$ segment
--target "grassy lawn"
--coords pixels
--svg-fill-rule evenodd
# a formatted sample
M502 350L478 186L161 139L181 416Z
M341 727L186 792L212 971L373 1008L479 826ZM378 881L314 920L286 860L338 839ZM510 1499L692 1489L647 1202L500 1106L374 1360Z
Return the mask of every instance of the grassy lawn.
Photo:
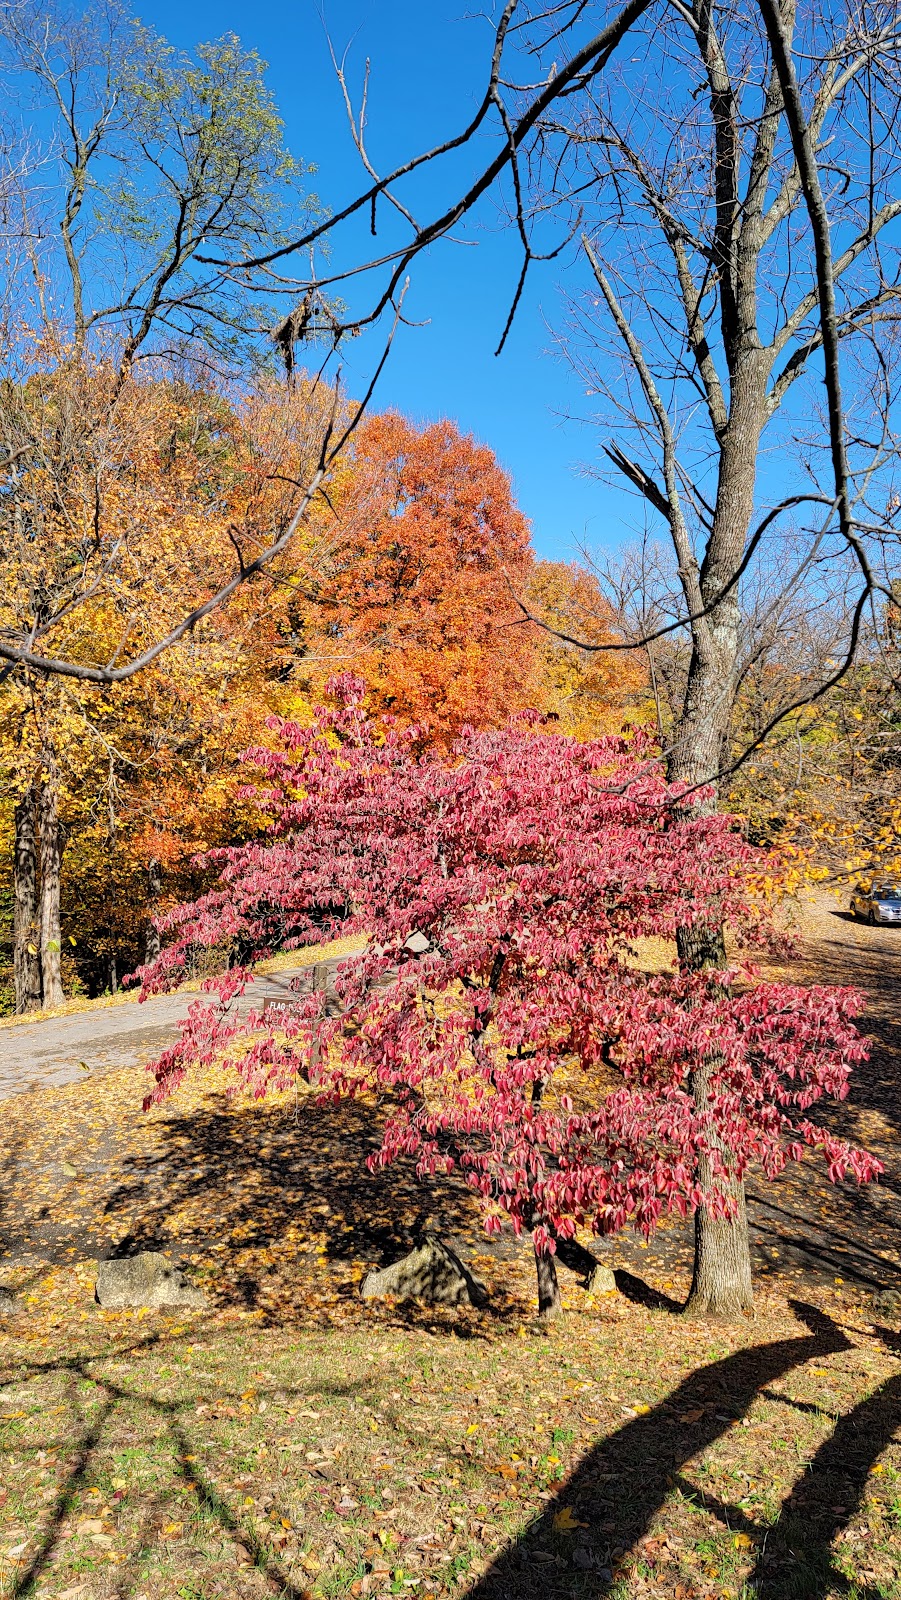
M2 1344L2 1594L171 1597L429 1594L727 1596L889 1596L901 1593L901 1478L899 1341L835 1293L795 1313L771 1293L744 1327L685 1326L666 1309L651 1310L620 1295L573 1305L548 1334L532 1324L521 1268L479 1261L500 1302L496 1311L435 1315L363 1304L320 1275L324 1290L316 1303L286 1319L231 1308L183 1316L103 1313L91 1303L92 1273L86 1265L44 1274L32 1284L28 1320L8 1329Z
M771 1230L759 1234L756 1315L735 1326L683 1323L676 1310L688 1287L689 1236L666 1228L647 1251L624 1239L613 1251L622 1293L592 1300L564 1277L565 1318L547 1330L536 1327L529 1245L485 1240L472 1194L448 1178L421 1188L408 1166L368 1174L364 1158L379 1142L379 1109L361 1104L322 1109L306 1091L257 1103L229 1096L221 1073L194 1076L173 1101L143 1116L144 1073L131 1067L4 1101L2 1127L4 1282L22 1295L27 1313L0 1323L0 1595L66 1596L66 1600L211 1600L215 1597L446 1595L485 1600L901 1600L901 1335L875 1307L864 1271L893 1282L897 1050L878 1013L875 1060L845 1116L883 1120L869 1129L890 1169L878 1192L828 1188L812 1163L771 1195L803 1258ZM487 1310L444 1313L359 1300L365 1268L397 1258L429 1224L453 1241L491 1289ZM179 1258L209 1296L209 1310L188 1315L105 1313L93 1303L94 1259L113 1248L159 1248Z

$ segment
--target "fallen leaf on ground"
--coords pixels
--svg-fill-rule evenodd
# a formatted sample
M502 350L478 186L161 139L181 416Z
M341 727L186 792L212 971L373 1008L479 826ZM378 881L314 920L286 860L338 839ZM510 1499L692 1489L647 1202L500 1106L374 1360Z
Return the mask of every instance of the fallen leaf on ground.
M575 1518L572 1509L567 1506L556 1513L553 1519L553 1527L556 1532L569 1532L579 1528L585 1528L587 1524Z

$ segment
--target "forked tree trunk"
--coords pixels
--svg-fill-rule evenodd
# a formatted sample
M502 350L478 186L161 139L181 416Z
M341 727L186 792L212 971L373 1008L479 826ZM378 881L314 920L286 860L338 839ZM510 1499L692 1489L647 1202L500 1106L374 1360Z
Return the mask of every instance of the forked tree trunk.
M15 808L14 877L14 981L16 1014L23 1014L38 1009L41 1003L41 971L39 947L39 918L36 819L38 795L37 785L33 780Z
M47 745L43 753L43 768L39 798L40 888L40 947L44 1009L61 1004L64 999L61 969L61 926L60 911L62 835L58 812L59 792L59 773L53 748Z

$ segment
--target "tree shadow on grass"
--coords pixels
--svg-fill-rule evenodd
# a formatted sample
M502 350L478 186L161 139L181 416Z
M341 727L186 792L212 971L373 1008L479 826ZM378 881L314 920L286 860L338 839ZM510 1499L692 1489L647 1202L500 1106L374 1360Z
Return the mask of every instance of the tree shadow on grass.
M287 1564L272 1544L231 1506L208 1474L197 1463L197 1441L192 1438L188 1418L194 1411L193 1401L180 1402L126 1388L92 1370L96 1356L44 1362L35 1361L18 1365L14 1379L17 1389L29 1379L58 1374L71 1380L71 1398L80 1418L74 1437L57 1441L53 1447L67 1449L67 1467L53 1502L46 1513L31 1556L16 1572L10 1592L13 1597L29 1596L53 1564L65 1524L90 1478L96 1474L98 1452L104 1447L118 1413L138 1405L147 1408L156 1429L163 1428L174 1448L173 1472L192 1493L198 1506L214 1518L221 1534L232 1540L238 1569L243 1562L255 1568L272 1590L288 1600L307 1600L309 1587L294 1582ZM132 1540L133 1552L117 1570L116 1594L134 1593L136 1570L146 1561L148 1547L159 1533L158 1520L149 1512L137 1537ZM333 1383L292 1389L278 1385L279 1397L344 1396L365 1394L367 1386L356 1383ZM155 1332L116 1349L117 1358L145 1355L169 1342ZM99 1399L92 1416L87 1417L77 1392L89 1385ZM265 1387L258 1387L256 1394L266 1395ZM226 1397L238 1403L238 1394Z
M794 1312L810 1329L809 1335L745 1349L690 1374L663 1403L623 1426L588 1453L544 1512L468 1592L467 1600L547 1600L558 1596L573 1600L598 1600L613 1588L615 1563L641 1540L686 1463L709 1447L743 1416L762 1389L808 1361L851 1348L848 1339L829 1317L810 1306L795 1303ZM578 1541L553 1527L556 1518L565 1508L581 1527Z
M664 1292L651 1287L641 1278L623 1268L616 1268L614 1274L618 1292L631 1302L652 1310L664 1310L678 1315L683 1309L683 1304Z
M748 1587L761 1600L782 1600L789 1593L793 1600L814 1600L830 1586L841 1590L853 1587L837 1568L833 1548L863 1503L868 1477L876 1461L901 1428L901 1373L885 1381L873 1394L839 1419L832 1433L819 1449L782 1505L778 1521L769 1532ZM901 1356L901 1336L888 1330L879 1330L885 1343ZM857 1600L877 1600L877 1593L856 1582L853 1586Z

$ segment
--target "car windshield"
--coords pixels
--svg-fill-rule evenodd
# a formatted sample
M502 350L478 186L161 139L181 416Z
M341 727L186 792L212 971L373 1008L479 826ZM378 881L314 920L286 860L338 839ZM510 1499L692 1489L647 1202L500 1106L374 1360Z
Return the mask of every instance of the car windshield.
M885 884L881 884L874 887L873 893L874 897L881 900L894 901L901 901L901 889L897 886Z

